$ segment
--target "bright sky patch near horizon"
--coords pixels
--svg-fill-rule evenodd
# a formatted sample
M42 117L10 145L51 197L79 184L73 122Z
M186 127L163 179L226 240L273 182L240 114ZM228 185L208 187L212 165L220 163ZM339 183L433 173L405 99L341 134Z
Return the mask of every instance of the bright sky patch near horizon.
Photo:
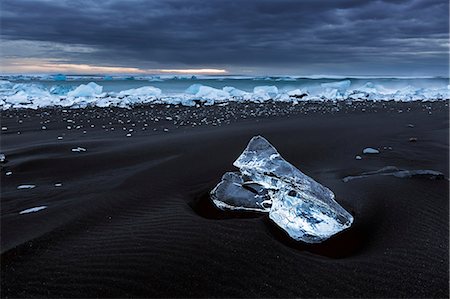
M449 62L449 4L447 0L385 0L371 1L349 0L228 0L205 1L201 0L134 0L126 1L112 0L104 1L82 0L78 1L60 0L2 0L0 13L1 23L1 73L143 73L283 75L369 75L448 76Z

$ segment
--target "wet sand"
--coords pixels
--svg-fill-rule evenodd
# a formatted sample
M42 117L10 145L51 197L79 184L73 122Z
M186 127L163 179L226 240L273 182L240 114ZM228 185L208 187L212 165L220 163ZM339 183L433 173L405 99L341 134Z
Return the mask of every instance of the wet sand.
M7 156L1 171L1 297L449 297L449 218L448 101L426 103L362 102L350 104L275 103L205 107L139 106L131 110L115 108L62 109L2 111L1 152ZM226 171L234 170L232 164L253 135L262 135L274 145L285 159L316 180L334 191L338 202L355 217L354 225L348 230L319 245L309 245L292 241L264 215L253 213L226 213L213 208L207 195ZM343 182L344 177L377 170L386 166L394 166L404 169L429 169L443 172L446 179L436 180L418 178L402 179L390 176L378 176ZM362 150L367 147L379 148L380 154L363 155ZM23 210L46 205L46 209L19 215ZM23 184L33 184L36 188L17 190ZM72 152L80 146L87 151Z

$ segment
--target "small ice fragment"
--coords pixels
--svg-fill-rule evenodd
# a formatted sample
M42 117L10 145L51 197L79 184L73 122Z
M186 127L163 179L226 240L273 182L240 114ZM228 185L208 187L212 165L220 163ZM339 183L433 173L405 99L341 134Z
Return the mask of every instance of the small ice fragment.
M400 169L394 166L387 166L375 171L364 172L359 175L352 176L348 176L343 178L343 182L348 182L352 180L366 178L372 176L393 176L399 178L411 178L415 177L426 178L434 180L442 179L445 177L443 173L437 171L431 170L406 170Z
M16 188L19 190L26 189L32 189L36 187L35 185L31 184L25 184L24 185L20 185Z
M362 157L358 155L354 158L357 160L361 160L362 158Z
M62 136L58 136L57 138L58 140L62 140L64 138Z
M7 176L9 176L13 174L13 172L12 171L8 171L4 174Z
M412 137L410 139L409 137L409 142L417 142L418 138Z
M62 185L62 183L55 183L54 186L57 187L61 187Z
M131 137L133 135L129 133L125 135L127 136L125 137Z
M1 153L0 154L0 163L2 163L6 161L6 157L5 154Z
M7 127L2 127L1 129L2 131L6 131L7 129Z
M379 151L377 149L371 148L366 148L363 150L363 154L379 154Z
M47 129L46 126L42 126L41 128L42 130L46 130Z
M74 148L70 151L75 152L86 152L87 150L86 149L81 147L76 147L78 148Z
M27 209L24 210L19 212L19 214L25 214L34 212L38 212L39 211L47 208L47 206L37 206L39 207L35 207Z

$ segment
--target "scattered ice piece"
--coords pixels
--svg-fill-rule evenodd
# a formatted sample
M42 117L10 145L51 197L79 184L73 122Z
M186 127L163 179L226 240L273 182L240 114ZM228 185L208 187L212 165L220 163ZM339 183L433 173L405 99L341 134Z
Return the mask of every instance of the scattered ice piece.
M275 97L278 93L278 88L275 86L258 86L254 87L253 93L258 94L267 94L270 96Z
M352 180L365 178L376 175L389 176L393 176L401 178L423 177L431 179L442 179L445 177L443 173L437 171L431 170L406 170L400 169L394 166L387 166L375 171L365 172L361 173L363 174L352 176L348 176L342 179L345 183Z
M57 187L61 187L62 185L62 183L55 183L54 186Z
M81 147L76 147L78 148L74 148L70 151L75 152L86 152L87 150L86 149Z
M362 158L362 157L358 155L354 158L357 160L361 160Z
M211 198L217 207L223 210L244 210L265 212L269 212L271 204L271 201L267 190L258 184L249 182L245 183L244 180L240 174L233 172L228 172L223 175L222 179L216 187L211 192Z
M7 129L7 127L2 127L1 129L2 131L6 131Z
M13 174L13 172L12 171L8 171L4 174L7 176L9 176Z
M412 137L410 139L409 137L409 142L417 142L418 140L418 138Z
M70 97L92 97L94 96L102 93L103 87L93 82L91 82L87 84L82 84L75 89L75 90L68 92L67 96Z
M363 150L363 154L379 154L379 151L377 149L371 148L366 148Z
M238 209L254 209L259 199L266 203L261 208L267 208L271 200L271 206L269 212L270 219L288 233L293 239L310 243L318 243L351 226L354 218L335 201L333 192L304 174L291 164L284 160L276 150L267 140L260 136L252 138L244 151L233 164L240 169L242 176L225 174L223 179L211 193L213 201L219 208ZM251 194L243 188L248 184L256 185L258 191ZM261 195L265 195L265 191L270 199L261 200Z
M409 129L410 128L414 128L415 126L412 124L408 124Z
M320 86L330 90L336 90L337 92L337 94L343 95L348 88L350 87L351 83L351 81L349 80L345 80L343 81L327 83L322 83Z
M6 158L5 154L1 153L0 154L0 163L4 163L6 160Z
M46 126L41 126L43 127L40 129L45 130L47 129Z
M25 184L24 185L20 185L16 188L19 190L26 189L32 189L36 187L35 185L31 184Z
M58 140L62 140L64 138L62 136L58 136L57 138Z
M19 214L25 214L34 212L38 212L39 211L47 208L47 206L37 206L39 207L35 207L27 209L24 210L19 212Z

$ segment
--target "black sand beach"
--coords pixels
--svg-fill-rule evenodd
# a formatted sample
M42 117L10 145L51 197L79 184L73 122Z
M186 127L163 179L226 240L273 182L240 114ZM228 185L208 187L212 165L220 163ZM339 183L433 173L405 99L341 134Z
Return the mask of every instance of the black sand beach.
M7 156L1 171L1 297L303 297L449 297L449 129L449 101L402 103L310 103L233 104L210 107L139 106L132 109L107 108L28 110L2 111L1 152ZM319 245L308 245L292 241L264 215L239 213L234 215L216 210L208 200L208 192L217 184L224 172L234 170L232 164L253 135L262 135L272 143L286 160L333 191L339 203L356 218L350 229ZM445 179L412 178L404 179L388 176L376 176L345 182L344 177L377 170L387 165L406 169L430 169L444 173ZM379 155L361 155L365 147L380 149ZM35 213L19 214L23 210L40 206L48 207ZM36 184L34 189L17 190L17 185ZM86 152L71 152L76 147L86 148Z

